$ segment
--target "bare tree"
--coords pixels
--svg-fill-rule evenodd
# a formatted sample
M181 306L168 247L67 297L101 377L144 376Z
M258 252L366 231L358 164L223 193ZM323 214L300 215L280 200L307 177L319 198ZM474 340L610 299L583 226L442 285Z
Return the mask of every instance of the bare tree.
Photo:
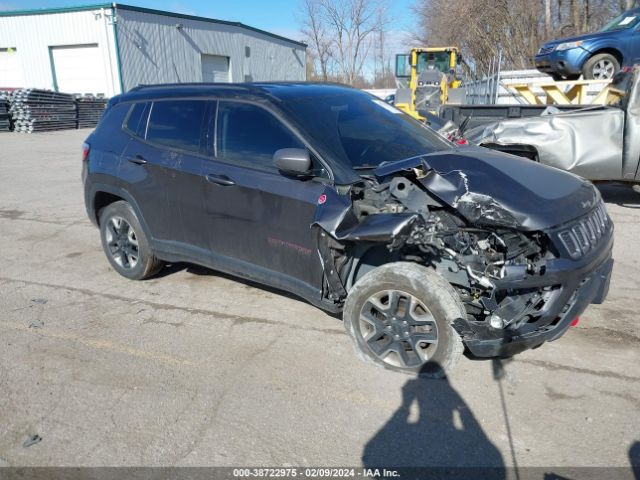
M347 83L353 84L362 71L369 54L374 34L384 29L384 4L379 0L320 0L324 8L327 23L333 35L335 47L335 58Z
M417 0L416 9L419 20L419 30L415 38L422 43L433 46L454 45L461 47L470 64L480 71L486 71L499 50L503 52L505 68L531 68L533 57L540 46L547 40L596 31L612 18L637 2L628 0L458 0L454 3L447 0Z
M550 37L551 31L551 0L544 0L545 12L545 33L547 37Z
M379 43L384 40L387 20L386 9L386 0L302 0L301 8L303 32L309 44L311 52L319 67L321 77L324 81L332 79L332 69L337 70L341 80L352 85L359 84L365 81L363 72L366 63L370 60L375 38ZM379 48L384 53L384 46L379 44Z
M302 32L306 38L310 48L313 61L312 65L318 64L322 80L327 81L329 77L329 68L328 64L331 57L331 47L332 41L329 36L323 14L323 7L319 0L303 0L301 8L302 20Z

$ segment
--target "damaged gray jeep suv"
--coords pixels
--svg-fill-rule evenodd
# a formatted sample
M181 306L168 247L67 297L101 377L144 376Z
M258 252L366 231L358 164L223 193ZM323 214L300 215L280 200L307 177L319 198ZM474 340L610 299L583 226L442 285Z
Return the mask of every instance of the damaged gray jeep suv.
M589 304L605 301L612 267L613 226L595 186L576 176L526 160L477 147L458 147L384 102L358 90L335 85L281 84L215 84L143 86L112 99L97 129L87 138L83 150L83 174L87 215L100 229L104 252L115 271L130 279L144 279L157 273L165 262L192 262L291 292L332 313L342 312L344 324L359 354L366 360L393 370L439 377L449 370L465 350L478 357L509 356L560 337Z

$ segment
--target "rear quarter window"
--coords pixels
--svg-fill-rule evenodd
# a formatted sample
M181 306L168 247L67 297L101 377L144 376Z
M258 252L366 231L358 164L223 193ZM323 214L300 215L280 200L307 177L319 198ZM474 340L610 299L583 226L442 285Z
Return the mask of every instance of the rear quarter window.
M106 110L101 119L98 126L96 128L96 133L98 133L106 138L110 137L114 135L122 134L121 130L122 126L131 105L118 103Z
M130 111L126 121L125 128L131 133L139 137L144 138L148 116L150 103L146 102L132 104Z

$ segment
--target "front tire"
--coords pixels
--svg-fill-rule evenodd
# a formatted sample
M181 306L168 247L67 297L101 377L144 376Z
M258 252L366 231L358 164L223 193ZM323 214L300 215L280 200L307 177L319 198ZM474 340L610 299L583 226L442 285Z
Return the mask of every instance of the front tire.
M617 58L610 54L606 53L603 53L592 56L583 66L583 75L586 80L610 80L620 71L620 63Z
M391 370L433 378L442 378L454 367L462 354L464 347L458 334L451 325L456 318L466 318L465 309L453 287L435 271L414 263L396 262L381 266L363 276L349 292L343 314L344 325L360 357L367 361Z
M155 274L162 268L163 264L154 255L148 240L135 213L130 204L124 201L117 201L107 206L99 212L99 219L101 239L104 252L111 265L120 275L133 280L142 280Z

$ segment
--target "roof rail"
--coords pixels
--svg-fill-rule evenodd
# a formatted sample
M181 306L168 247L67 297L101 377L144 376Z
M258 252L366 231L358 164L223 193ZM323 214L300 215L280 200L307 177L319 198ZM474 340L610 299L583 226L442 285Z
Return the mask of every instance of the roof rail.
M201 82L184 82L180 83L174 83L152 84L140 84L127 91L130 92L137 91L156 88L175 87L213 87L227 89L247 89L246 85L238 84L223 83Z

